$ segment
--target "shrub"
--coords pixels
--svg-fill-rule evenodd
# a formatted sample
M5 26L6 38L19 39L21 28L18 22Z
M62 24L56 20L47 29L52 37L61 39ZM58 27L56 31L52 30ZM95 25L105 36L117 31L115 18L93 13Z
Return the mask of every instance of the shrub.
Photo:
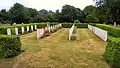
M117 38L109 36L107 45L105 50L104 57L108 62L111 62L109 63L113 66L111 67L120 68L120 38Z
M37 28L43 28L47 26L47 23L37 23L36 26L37 24Z
M96 27L103 29L109 32L108 33L108 34L114 37L120 37L120 28L107 25L103 24L96 24Z
M21 44L20 39L18 36L10 36L4 35L0 35L0 57L4 58L9 57L16 55L20 52L21 48Z
M5 34L6 36L7 32L7 28L5 28L1 27L0 30L0 34Z

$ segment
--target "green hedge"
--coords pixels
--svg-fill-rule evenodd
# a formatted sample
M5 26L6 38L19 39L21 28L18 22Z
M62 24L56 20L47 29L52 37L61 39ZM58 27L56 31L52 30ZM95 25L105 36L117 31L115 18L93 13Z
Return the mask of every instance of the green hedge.
M105 50L104 57L109 63L110 61L110 63L113 67L114 68L120 68L120 38L117 38L109 36L107 45Z
M31 32L31 25L33 25L33 30L35 30L35 24L37 25L37 27L39 27L46 26L45 22L44 24L38 23L40 24L36 24L37 23L33 24L19 24L11 26L0 27L0 34L7 35L7 28L10 28L11 30L12 35L15 35L15 27L19 28L18 29L18 33L21 34L22 34L21 26L22 27L26 28L25 29L25 33L27 33ZM29 26L29 32L27 32L27 26Z
M73 24L74 23L62 23L62 27L65 28L71 28ZM87 28L88 26L88 24L81 24L77 23L74 25L78 27L76 28Z
M4 58L9 57L16 55L20 52L21 48L21 44L20 39L18 36L10 36L4 35L0 35L0 57Z
M96 24L96 27L103 29L109 32L108 33L108 34L114 37L120 37L120 28L111 26L110 25L100 24Z

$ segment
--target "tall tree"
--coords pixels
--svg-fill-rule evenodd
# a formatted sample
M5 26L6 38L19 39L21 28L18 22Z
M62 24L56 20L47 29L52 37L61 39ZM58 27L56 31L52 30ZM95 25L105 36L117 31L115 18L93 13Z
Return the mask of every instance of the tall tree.
M106 8L106 13L107 19L112 21L113 23L114 21L119 22L120 20L120 6L119 8L120 4L120 0L93 0L95 1L97 6L99 7L100 6L104 6L105 10ZM102 2L101 3L101 1L102 1Z
M29 20L28 13L25 7L22 5L18 3L16 3L16 5L15 3L13 7L11 7L11 9L9 11L9 15L12 21L12 23L16 22L17 23L23 23L21 22L26 23L28 23Z

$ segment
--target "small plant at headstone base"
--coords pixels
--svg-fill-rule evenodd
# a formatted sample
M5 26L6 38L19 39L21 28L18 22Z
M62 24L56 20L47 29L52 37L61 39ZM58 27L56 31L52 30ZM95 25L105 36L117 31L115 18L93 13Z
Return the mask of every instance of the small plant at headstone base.
M54 29L50 29L50 32L53 33L55 32Z

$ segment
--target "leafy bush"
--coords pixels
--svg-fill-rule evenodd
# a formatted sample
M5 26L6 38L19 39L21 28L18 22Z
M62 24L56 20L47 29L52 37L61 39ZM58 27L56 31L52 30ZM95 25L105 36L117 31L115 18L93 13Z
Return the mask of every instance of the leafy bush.
M20 39L18 36L10 36L4 35L0 35L0 57L4 58L9 57L16 55L20 52L21 48L21 44Z
M37 28L43 28L47 26L47 23L37 23L36 26L37 24Z
M107 25L103 24L96 24L96 27L103 29L109 32L108 33L108 34L114 37L120 37L120 28Z
M107 45L105 50L104 57L108 62L110 62L111 65L116 68L120 68L120 38L117 38L109 36Z
M56 31L54 29L50 29L50 32L53 33Z
M0 34L5 34L6 36L7 32L7 28L3 28L5 27L1 28L0 29Z

